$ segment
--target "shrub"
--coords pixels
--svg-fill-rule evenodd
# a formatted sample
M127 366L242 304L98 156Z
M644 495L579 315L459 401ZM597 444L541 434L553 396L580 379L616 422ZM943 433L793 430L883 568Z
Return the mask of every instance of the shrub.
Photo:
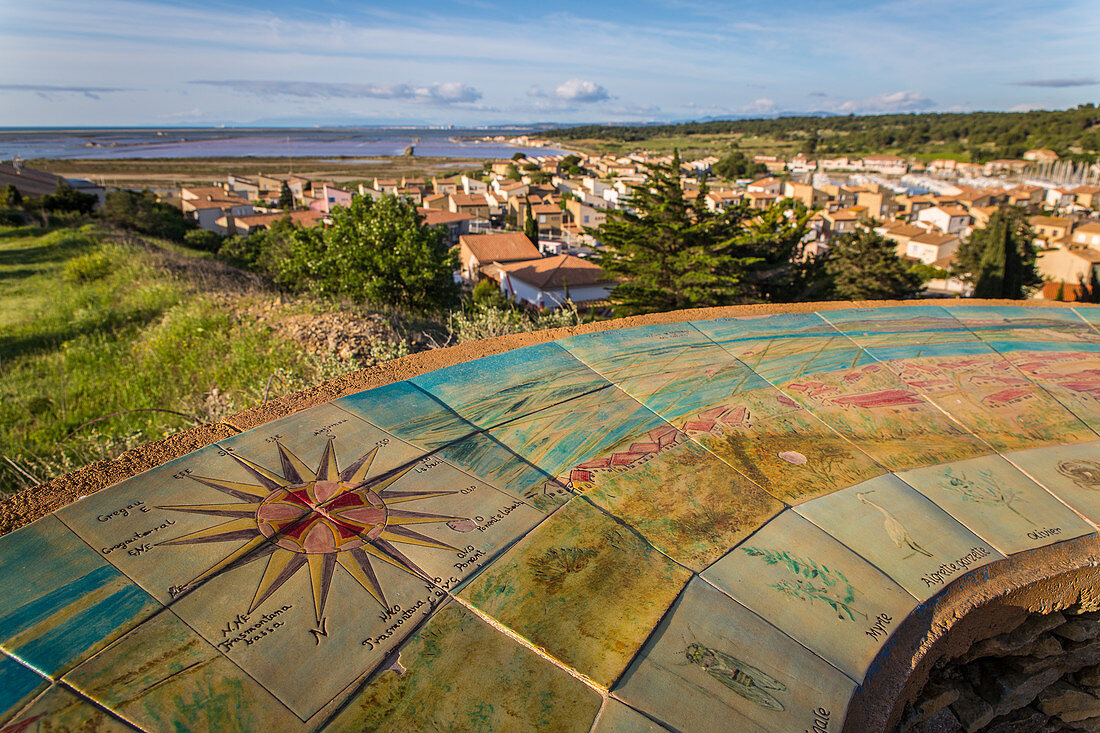
M221 247L223 237L212 231L203 229L195 229L186 233L183 238L183 243L187 246L198 250L217 253Z
M63 276L68 281L81 283L101 279L110 274L113 268L113 263L107 252L100 250L76 257L66 263L64 267Z

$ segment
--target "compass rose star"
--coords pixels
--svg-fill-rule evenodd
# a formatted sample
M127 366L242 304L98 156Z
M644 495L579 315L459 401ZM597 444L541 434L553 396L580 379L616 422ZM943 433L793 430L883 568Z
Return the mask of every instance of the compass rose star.
M373 563L381 561L427 581L431 578L397 547L402 544L457 551L455 547L410 529L408 525L455 521L463 518L392 508L402 503L459 493L454 491L399 491L390 487L414 468L415 462L387 476L370 477L370 469L378 450L377 446L341 471L331 436L314 471L276 439L281 475L233 452L227 453L255 478L255 484L194 475L188 477L228 495L237 502L213 504L164 506L158 508L201 515L228 517L228 521L159 543L164 546L244 541L238 547L189 582L187 586L198 584L240 561L249 561L267 556L267 564L247 611L251 613L304 567L308 570L317 624L321 624L336 567L340 566L384 608L389 606Z

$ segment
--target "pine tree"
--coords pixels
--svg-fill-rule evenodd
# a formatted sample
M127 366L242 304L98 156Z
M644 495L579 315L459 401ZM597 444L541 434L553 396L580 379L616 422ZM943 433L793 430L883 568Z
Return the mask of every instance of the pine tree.
M827 284L822 272L823 258L805 257L805 241L811 212L800 200L783 200L760 212L754 212L737 240L742 256L758 258L745 278L746 294L753 300L769 302L792 302L818 298Z
M974 231L969 238L957 251L955 273L974 285L974 297L1020 299L1027 297L1029 291L1041 284L1042 279L1036 268L1037 254L1032 244L1033 234L1028 224L1025 212L1020 207L1001 206L992 214L986 227Z
M917 294L922 286L921 280L896 253L894 244L869 228L863 227L853 232L839 237L831 244L823 267L832 282L833 296L843 300L878 300L910 298Z
M598 257L598 262L611 278L618 281L610 296L617 314L623 315L727 304L746 300L740 279L757 258L740 256L736 242L746 210L738 207L722 212L710 212L705 205L705 193L690 202L686 200L680 179L680 159L677 151L669 165L653 165L645 184L634 187L624 209L612 211L595 234L605 249Z

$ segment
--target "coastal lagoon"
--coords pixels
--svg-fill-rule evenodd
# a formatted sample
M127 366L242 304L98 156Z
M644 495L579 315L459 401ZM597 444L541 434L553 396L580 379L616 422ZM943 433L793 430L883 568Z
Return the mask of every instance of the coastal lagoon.
M180 158L271 158L288 157L329 158L402 156L411 145L415 156L453 158L508 158L518 152L546 155L563 154L561 150L550 148L527 148L485 138L512 138L523 135L536 135L537 131L527 128L439 129L365 127L330 129L210 129L40 129L0 130L0 161L18 156L25 159L89 159L98 160Z

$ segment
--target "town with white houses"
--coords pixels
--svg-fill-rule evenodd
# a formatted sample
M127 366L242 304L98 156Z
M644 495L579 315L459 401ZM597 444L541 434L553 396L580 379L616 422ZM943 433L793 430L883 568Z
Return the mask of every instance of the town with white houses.
M672 156L555 154L528 153L450 177L374 179L358 183L310 180L298 176L234 175L207 187L185 187L165 195L200 227L224 235L247 235L287 217L298 227L323 226L334 207L349 205L353 196L399 196L417 205L425 226L445 226L448 244L458 248L460 265L456 276L471 284L488 278L517 303L553 310L568 300L579 305L601 303L613 285L590 257L602 247L596 231L611 210L626 207L633 188L645 184L649 165L672 163ZM974 164L941 159L925 163L889 155L819 158L757 154L751 160L760 177L728 181L714 175L717 156L681 162L681 179L685 196L697 196L705 184L705 205L714 212L743 204L753 211L781 205L792 213L799 202L812 212L805 241L805 257L825 252L834 238L866 225L895 243L899 257L934 268L924 293L928 298L969 295L969 285L949 275L957 247L975 230L984 227L997 207L1005 203L1026 209L1039 253L1037 267L1045 282L1033 297L1073 300L1100 267L1100 163L1089 167L1060 160L1052 150L1028 150L1022 158ZM529 150L552 146L552 142L523 136L506 141Z

